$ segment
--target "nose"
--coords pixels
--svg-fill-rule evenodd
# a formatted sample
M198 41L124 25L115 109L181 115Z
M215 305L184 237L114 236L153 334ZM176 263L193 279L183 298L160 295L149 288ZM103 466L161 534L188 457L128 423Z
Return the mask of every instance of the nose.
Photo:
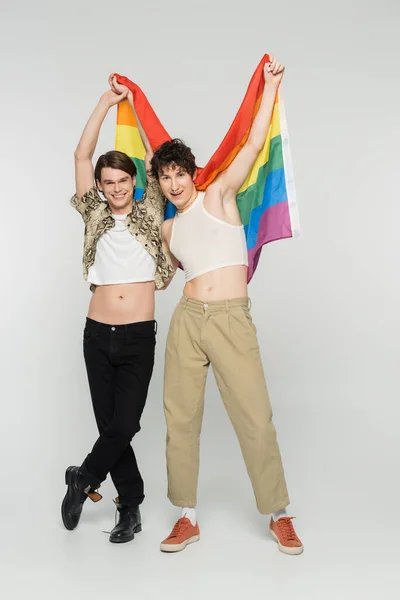
M115 186L114 189L117 194L120 190L121 192L121 187L119 182L118 182L114 184L116 185Z

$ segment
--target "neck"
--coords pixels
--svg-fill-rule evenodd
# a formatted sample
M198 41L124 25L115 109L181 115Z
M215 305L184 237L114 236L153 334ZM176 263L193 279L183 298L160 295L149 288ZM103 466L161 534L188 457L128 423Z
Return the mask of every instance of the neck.
M176 210L180 213L184 212L190 208L190 207L196 199L198 195L198 192L196 188L194 188L194 190L189 200L188 201L182 208Z
M113 207L113 206L109 204L112 214L117 215L125 215L131 212L132 210L133 204L133 200L131 200L128 204L123 207L119 208Z

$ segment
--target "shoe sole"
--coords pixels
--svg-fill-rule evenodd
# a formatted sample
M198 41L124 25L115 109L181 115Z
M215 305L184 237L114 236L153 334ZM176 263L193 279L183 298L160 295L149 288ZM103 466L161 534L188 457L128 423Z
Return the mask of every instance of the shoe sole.
M64 507L70 493L71 477L71 472L70 467L68 467L65 473L65 482L68 488L65 496L63 500L61 508L61 512L62 520L64 525L67 530L73 530L76 528L77 524L76 525L71 521L69 521L67 517L64 513Z
M200 540L200 536L198 535L194 536L193 536L180 544L167 544L161 543L160 548L162 552L172 553L181 551L185 549L187 545L194 543Z
M112 543L124 543L129 542L133 540L135 536L135 534L140 533L142 530L142 526L140 525L138 525L135 529L133 534L127 538L119 539L117 538L113 539L109 538L109 541Z
M280 543L279 539L275 533L271 530L269 532L272 538L278 543L278 547L281 552L290 555L298 555L304 552L304 546L298 547L288 547L284 546Z

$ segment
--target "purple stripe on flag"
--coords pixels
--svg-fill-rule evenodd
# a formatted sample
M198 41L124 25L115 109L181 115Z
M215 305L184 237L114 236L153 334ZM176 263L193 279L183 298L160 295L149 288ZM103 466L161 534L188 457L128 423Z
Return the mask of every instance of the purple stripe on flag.
M260 219L256 245L248 251L249 266L248 273L248 283L251 279L258 264L263 244L278 240L292 237L292 232L288 204L287 202L281 202L270 207L264 212Z

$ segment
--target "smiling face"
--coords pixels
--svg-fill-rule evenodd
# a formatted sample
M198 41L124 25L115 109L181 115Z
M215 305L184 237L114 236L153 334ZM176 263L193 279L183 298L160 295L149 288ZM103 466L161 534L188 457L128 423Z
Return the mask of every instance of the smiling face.
M99 190L103 193L107 200L113 214L128 214L132 209L134 188L136 181L136 176L133 177L127 172L109 167L103 167L101 170L101 180L96 182Z
M197 175L197 169L194 155L191 150L182 140L176 138L165 142L157 148L151 160L151 172L153 177L157 179L165 196L180 210L187 208L196 197L197 193L194 182Z
M184 210L193 200L197 194L193 178L185 169L173 163L163 167L159 173L159 181L163 194L175 205L178 210Z

